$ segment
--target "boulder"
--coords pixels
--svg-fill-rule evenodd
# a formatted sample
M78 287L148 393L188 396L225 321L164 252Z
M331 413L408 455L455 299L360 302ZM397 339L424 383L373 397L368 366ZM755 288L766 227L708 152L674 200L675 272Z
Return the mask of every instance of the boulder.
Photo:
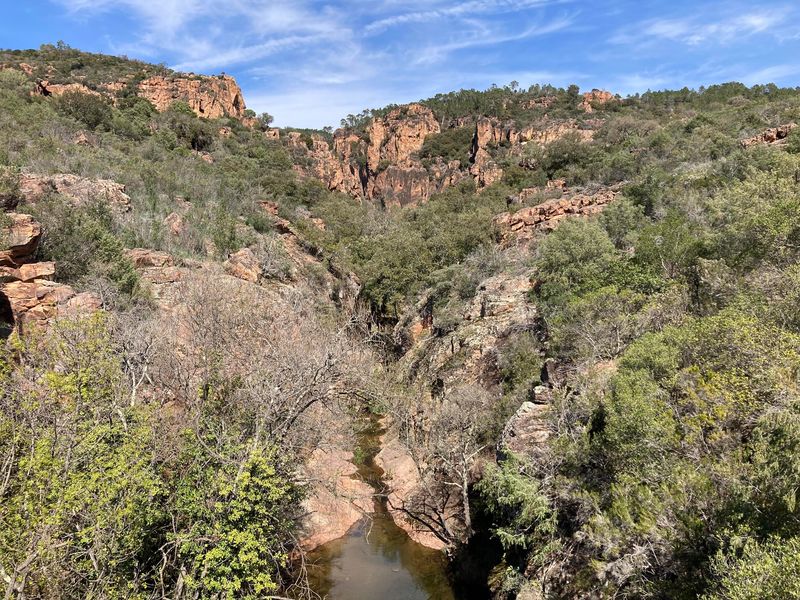
M232 254L224 264L225 271L229 274L240 279L253 283L257 283L260 279L262 275L262 269L259 262L253 253L249 248L244 248Z
M0 240L5 250L0 251L0 266L15 267L32 261L41 239L42 232L41 225L29 215L14 213L6 213L8 221L2 228Z
M185 229L185 225L183 217L179 214L175 212L171 212L163 221L164 225L166 225L173 236L178 236L182 235Z
M19 183L20 194L24 201L30 203L35 203L42 200L45 196L51 193L57 193L69 199L74 206L82 206L92 201L100 200L108 203L112 208L122 211L127 211L130 207L130 198L125 192L125 186L111 180L103 179L90 179L70 174L41 175L29 173L21 173Z
M740 143L743 148L746 148L757 145L778 145L786 143L789 135L798 125L794 123L789 123L781 126L768 129L752 137L744 139Z
M171 255L165 252L142 248L126 249L125 254L132 262L137 269L152 267L165 267L174 265L174 261Z

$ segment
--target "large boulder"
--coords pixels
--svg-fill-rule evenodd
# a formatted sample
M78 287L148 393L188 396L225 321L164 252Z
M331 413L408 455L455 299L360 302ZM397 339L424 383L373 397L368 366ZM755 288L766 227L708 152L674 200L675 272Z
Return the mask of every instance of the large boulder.
M28 214L8 213L4 216L7 221L0 231L0 242L5 249L0 252L0 266L11 267L15 268L25 263L32 262L40 241L42 233L41 225Z
M231 254L224 265L225 270L228 274L248 282L256 283L261 279L262 273L262 269L258 260L250 248L243 248L235 253Z
M127 211L130 207L130 198L125 192L125 186L111 180L103 179L90 179L71 174L64 174L44 175L28 173L21 173L19 183L19 194L24 201L33 204L40 201L49 194L56 193L70 200L74 206L82 206L92 201L98 201L106 202L111 208L122 211Z

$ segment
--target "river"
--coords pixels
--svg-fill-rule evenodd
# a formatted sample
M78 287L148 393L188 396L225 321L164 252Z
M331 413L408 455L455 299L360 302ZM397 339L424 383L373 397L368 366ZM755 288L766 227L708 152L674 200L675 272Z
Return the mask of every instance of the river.
M344 537L323 545L308 554L307 560L310 584L313 590L323 598L335 600L456 600L448 575L448 563L443 553L425 547L413 541L390 517L383 492L383 470L375 463L375 457L380 450L381 426L377 419L372 419L369 426L358 436L358 476L371 485L375 491L373 513L355 525Z

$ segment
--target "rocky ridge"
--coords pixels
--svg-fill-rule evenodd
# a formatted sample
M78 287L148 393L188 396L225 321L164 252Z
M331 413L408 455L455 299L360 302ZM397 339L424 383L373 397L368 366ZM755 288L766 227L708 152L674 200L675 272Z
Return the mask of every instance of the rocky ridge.
M148 100L161 112L166 111L173 102L180 101L187 103L197 116L213 119L227 116L244 120L246 107L242 92L235 79L226 75L214 76L198 76L190 74L185 76L177 77L153 76L137 83L134 89L137 95ZM115 101L117 93L129 85L128 81L123 80L104 83L93 89L82 83L75 82L66 84L52 83L47 80L38 80L33 93L44 96L60 96L68 92L76 92L105 97Z
M531 242L538 232L552 230L566 217L588 217L599 213L618 196L619 192L613 189L601 189L591 193L573 193L563 190L560 197L547 200L539 204L496 216L493 221L501 247L507 247L517 244L526 244ZM523 190L517 200L529 197L540 190Z
M297 166L296 170L301 174L318 178L331 190L345 193L359 200L366 200L387 207L411 206L428 200L432 194L457 183L466 177L471 177L479 188L488 186L502 179L503 169L495 162L494 155L499 147L506 147L510 156L521 155L523 147L529 143L544 146L572 134L582 141L590 141L602 121L596 120L581 126L576 120L552 119L545 117L523 127L494 118L482 117L475 121L459 120L452 123L452 127L474 127L472 146L464 151L470 167L462 168L458 160L448 162L437 156L425 165L419 155L427 138L445 131L433 111L423 104L415 103L396 108L385 115L372 119L363 133L342 129L335 131L330 141L320 134L303 135L298 132L288 132L283 137L298 158L304 159L308 166ZM610 101L615 98L611 93L596 90L585 95L582 107L587 112L592 112L594 106ZM274 130L272 136L281 134Z

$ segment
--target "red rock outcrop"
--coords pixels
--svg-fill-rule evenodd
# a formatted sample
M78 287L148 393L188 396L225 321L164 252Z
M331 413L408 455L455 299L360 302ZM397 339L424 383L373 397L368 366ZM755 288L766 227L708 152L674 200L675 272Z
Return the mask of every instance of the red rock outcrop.
M127 211L130 207L130 198L125 192L125 186L111 180L101 179L89 179L70 174L41 175L28 173L21 173L19 181L19 193L23 201L32 204L42 200L47 194L56 193L68 198L76 206L82 206L91 201L99 200L108 203L112 208L122 211Z
M476 123L470 119L457 119L451 124L457 128L475 126L468 170L462 168L459 160L447 162L440 158L423 162L417 157L427 137L443 131L431 108L416 103L394 109L384 116L374 118L367 126L363 135L347 129L336 130L331 143L319 135L304 136L298 132L290 132L285 136L286 142L298 158L307 159L307 166L296 166L297 173L317 177L331 190L343 192L359 200L364 199L389 207L414 205L426 201L434 193L455 184L466 176L472 176L479 188L489 186L502 178L503 171L493 158L494 149L503 146L512 154L521 154L524 144L535 143L543 146L572 134L584 141L590 141L602 121L580 125L574 120L556 120L543 118L522 128L491 118L480 118ZM553 101L534 102L532 109L547 108ZM592 101L603 101L604 95L597 93Z
M592 113L595 107L601 105L608 103L616 99L615 95L605 90L594 89L591 91L583 94L583 100L580 106L586 113Z
M133 248L125 251L125 255L133 263L135 268L160 267L158 268L173 266L174 262L173 257L169 254L165 252L141 248Z
M768 129L755 136L742 140L740 143L743 148L747 148L756 145L777 145L786 143L788 136L798 125L794 123L790 123L783 125Z
M263 272L261 266L253 252L248 248L244 248L232 254L231 254L224 264L225 271L230 275L242 280L257 283L261 278Z
M419 104L412 104L391 110L386 116L375 118L368 126L363 137L344 129L335 131L331 145L319 135L312 135L309 142L304 140L298 132L290 132L287 136L287 143L296 150L308 156L311 160L310 173L324 182L329 189L343 192L359 199L363 198L389 206L405 206L426 201L437 188L416 155L422 147L426 136L440 132L440 126L431 109Z
M11 221L3 228L2 239L4 250L0 252L0 292L8 301L16 324L35 322L44 323L57 316L82 314L96 310L100 307L100 300L93 294L78 294L69 286L48 280L55 274L55 264L51 262L32 262L42 235L41 225L29 215L9 213L5 216Z
M244 117L246 106L241 90L234 78L224 75L216 77L171 77L155 76L140 82L138 86L138 95L147 99L160 111L166 111L174 101L185 101L198 116L209 118L228 116L240 119Z
M514 124L504 124L497 120L483 117L477 121L473 141L470 173L474 178L479 188L491 185L502 178L503 172L493 159L489 149L504 145L510 146L513 152L521 152L521 148L529 142L544 146L570 135L576 135L582 141L587 142L592 139L594 132L588 129L581 129L575 121L556 121L545 119L519 129Z
M138 95L148 100L161 112L166 111L175 101L184 101L199 117L214 118L229 116L245 121L246 106L241 90L234 78L224 75L214 77L189 75L184 77L153 76L140 82L137 88ZM68 92L78 92L107 98L113 103L116 99L115 94L129 84L125 81L117 81L100 84L96 90L77 82L62 84L42 80L37 82L33 94L45 96L60 96Z
M572 216L589 216L601 212L605 206L612 202L618 195L617 191L605 189L591 195L583 194L577 194L560 198L549 200L535 206L523 208L515 212L504 213L495 217L493 221L500 243L503 247L530 242L540 230L550 230L556 227L562 219Z
M8 213L4 216L9 222L2 227L0 240L4 248L0 253L0 266L16 268L26 263L32 262L41 239L42 229L40 224L27 214Z
M35 95L48 96L55 96L57 97L69 92L75 92L102 97L103 94L80 83L73 83L63 84L51 83L47 80L42 80L37 82L33 92Z
M89 292L77 293L70 286L43 279L36 279L32 281L13 281L1 285L0 290L8 299L14 315L15 322L24 324L33 322L42 324L58 316L72 316L91 313L101 308L101 300L94 294Z

